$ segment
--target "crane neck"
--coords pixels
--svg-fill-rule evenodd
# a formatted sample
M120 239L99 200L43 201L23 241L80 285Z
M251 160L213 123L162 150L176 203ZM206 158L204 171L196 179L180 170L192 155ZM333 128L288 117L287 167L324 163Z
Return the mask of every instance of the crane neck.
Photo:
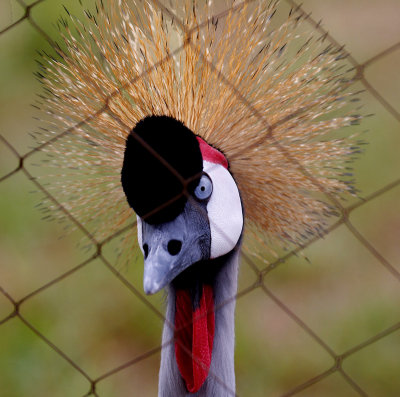
M218 258L200 262L193 265L180 275L167 287L167 297L166 320L164 326L162 342L163 346L159 378L159 397L196 397L215 396L226 397L235 395L234 348L234 322L235 300L237 289L238 268L240 249L239 243L230 253ZM177 309L176 305L182 301L181 297L182 291L189 291L193 306L200 305L199 299L204 299L205 290L204 286L210 287L212 292L213 307L212 314L214 326L211 357L205 380L201 382L201 386L196 392L189 392L187 379L183 380L182 373L184 362L177 363L177 358L180 354L176 344L177 335L175 331ZM208 312L208 320L200 324L210 327L211 316Z

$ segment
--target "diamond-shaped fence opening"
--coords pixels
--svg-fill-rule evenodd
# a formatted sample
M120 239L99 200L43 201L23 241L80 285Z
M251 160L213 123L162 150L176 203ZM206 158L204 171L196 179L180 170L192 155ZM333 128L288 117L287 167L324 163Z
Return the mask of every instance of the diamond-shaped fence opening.
M362 90L363 114L374 114L363 120L364 139L370 143L355 165L355 177L360 191L349 200L337 203L341 213L327 227L323 236L312 239L290 251L278 251L278 257L253 258L244 251L237 297L236 328L236 371L238 396L354 396L395 397L400 394L400 248L399 184L400 111L398 71L400 64L400 5L397 0L331 0L327 1L305 0L299 10L313 29L335 45L344 45L355 76L354 91ZM53 23L65 6L71 11L81 9L78 2L7 0L0 4L0 215L0 395L8 397L33 396L152 396L157 394L157 377L160 353L164 346L160 345L164 300L161 294L146 297L142 289L143 267L140 254L134 255L126 268L115 267L116 248L132 225L126 225L113 236L99 237L95 228L73 216L73 209L61 206L56 193L41 178L42 150L49 142L38 147L28 134L39 127L33 105L40 86L34 79L36 50L51 49L57 40L57 30ZM262 116L242 94L235 81L228 81L215 64L213 70L254 120ZM179 23L179 15L169 8L169 2L149 1L154 6ZM46 198L64 214L64 222L58 222L41 202ZM92 118L108 111L114 99L110 97ZM218 2L216 12L221 19L227 14L226 6ZM299 7L296 1L281 0L281 7ZM198 26L203 28L208 22L199 15ZM240 13L241 1L232 5ZM188 32L188 46L195 28ZM67 140L69 131L59 131Z

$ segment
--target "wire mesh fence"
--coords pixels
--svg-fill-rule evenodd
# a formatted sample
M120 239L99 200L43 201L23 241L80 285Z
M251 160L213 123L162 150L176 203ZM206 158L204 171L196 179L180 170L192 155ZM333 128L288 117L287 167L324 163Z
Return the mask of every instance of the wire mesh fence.
M400 104L398 98L396 68L399 64L400 32L393 27L382 42L373 40L374 26L369 24L372 33L359 27L358 33L369 39L371 46L362 53L345 32L335 31L335 7L339 9L336 21L346 19L357 26L369 25L359 3L331 2L333 6L321 11L324 23L320 23L317 3L310 1L299 7L295 1L287 0L285 4L298 9L315 30L338 48L347 42L348 60L354 69L355 89L365 90L366 107L376 115L368 120L370 148L357 166L361 193L349 203L334 202L340 216L324 232L324 237L316 237L266 263L243 256L237 303L237 342L236 365L239 396L398 396L400 392L399 371L400 290L398 193L400 182L396 145L399 141ZM155 395L161 347L159 340L164 319L162 298L145 296L142 290L142 265L137 260L125 270L114 266L113 243L122 236L120 231L100 239L58 202L46 185L41 183L34 165L36 158L50 142L31 148L33 144L25 135L33 128L24 117L28 105L22 97L26 91L17 86L18 70L2 52L3 78L7 93L2 100L11 117L3 111L0 135L1 157L0 185L2 200L0 291L1 388L3 396L40 395L66 396ZM0 40L18 42L20 36L38 35L53 47L55 42L44 26L50 0L40 0L30 3L19 0L2 6L8 16L0 29ZM72 236L61 240L54 238L63 230L57 224L38 222L39 211L29 209L38 199L27 193L35 189L58 205L76 230ZM227 80L214 64L213 71L253 114L255 109L241 95L234 82ZM398 3L379 2L375 9L387 16L399 14ZM80 122L85 123L109 110L107 101L102 108ZM87 241L86 250L79 250L73 243L82 236ZM173 15L168 6L154 0L153 6ZM328 34L324 22L334 24ZM17 110L6 107L14 101ZM64 129L55 139L70 132ZM223 18L227 11L222 11L217 17ZM190 36L182 22L180 27Z

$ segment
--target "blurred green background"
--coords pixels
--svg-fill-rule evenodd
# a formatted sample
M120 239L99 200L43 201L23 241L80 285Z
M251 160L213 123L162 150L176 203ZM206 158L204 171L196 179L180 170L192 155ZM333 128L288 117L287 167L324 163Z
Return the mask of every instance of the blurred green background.
M0 299L0 397L40 396L82 396L89 392L90 384L83 374L58 353L58 348L91 378L95 379L160 345L162 320L136 296L99 260L95 260L21 304L20 313L28 323L17 317L5 321L14 309L5 293L18 301L91 257L94 252L80 250L76 244L83 237L77 232L62 238L64 226L41 220L43 215L35 208L42 196L31 192L37 189L21 170L0 183L0 286L3 290ZM265 283L269 290L337 354L341 354L400 322L400 282L360 242L344 224L323 239L313 244L298 257L292 257L267 275ZM239 396L283 396L302 383L329 370L334 364L332 357L264 291L257 289L237 299L236 352L237 392ZM23 156L34 144L28 134L37 128L32 105L41 87L32 74L36 71L36 51L50 47L28 20L0 34L0 134ZM303 0L303 8L314 16L361 64L400 40L400 2L396 0ZM364 114L375 113L363 121L364 139L370 143L356 166L356 176L361 197L366 197L400 177L400 123L370 92L364 92ZM395 331L349 356L343 363L343 369L369 397L400 397L400 327ZM357 229L388 262L400 272L400 185L351 212L350 221ZM97 396L156 396L159 352L97 382ZM400 113L400 49L367 67L365 75L370 84L396 109ZM338 371L296 394L303 397L348 397L364 395L353 388ZM79 9L78 0L45 0L32 8L31 18L51 37L58 37L54 23L63 12L62 3L72 10ZM16 0L0 0L0 32L23 16L24 10ZM0 139L0 178L18 167L18 159ZM117 269L142 293L142 265L140 259L125 269ZM239 291L255 282L255 275L245 263L241 270ZM146 299L162 311L164 298L159 294ZM35 174L35 155L26 163L26 168ZM52 348L30 328L29 323L57 348ZM105 247L105 255L113 256L112 247ZM352 198L347 205L359 202L360 198Z

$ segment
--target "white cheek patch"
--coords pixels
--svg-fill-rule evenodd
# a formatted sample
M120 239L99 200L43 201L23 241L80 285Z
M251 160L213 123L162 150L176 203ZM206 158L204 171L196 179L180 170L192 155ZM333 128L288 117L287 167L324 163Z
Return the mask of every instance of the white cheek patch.
M143 250L142 233L142 221L140 217L138 215L137 218L137 231L138 241L139 247L143 254L144 254Z
M242 206L238 189L234 180L228 170L221 165L213 163L207 161L203 161L203 169L210 177L213 183L213 192L207 205L207 209L211 233L211 258L216 258L226 254L232 250L236 245L240 237L243 227L243 217Z

